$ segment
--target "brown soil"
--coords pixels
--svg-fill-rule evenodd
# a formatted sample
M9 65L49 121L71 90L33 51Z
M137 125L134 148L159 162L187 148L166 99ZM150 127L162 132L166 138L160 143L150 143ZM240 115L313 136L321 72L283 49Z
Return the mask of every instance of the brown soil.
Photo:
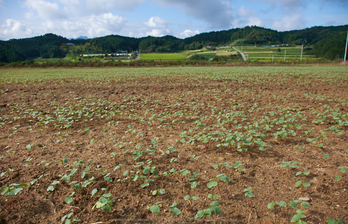
M340 81L310 76L297 78L284 75L275 76L257 75L252 79L244 75L244 83L236 79L216 79L208 74L201 74L194 76L174 74L170 76L131 76L117 80L85 80L81 83L81 78L72 78L11 83L0 86L1 128L0 159L0 186L7 186L12 183L29 185L15 196L0 196L0 223L60 223L63 216L73 212L71 219L75 217L82 221L74 223L140 223L146 220L153 222L163 218L165 223L182 222L186 219L194 219L197 211L209 208L213 200L207 194L217 194L222 214L206 218L235 223L289 223L296 210L292 208L277 208L276 213L266 207L270 202L281 201L289 202L304 197L309 199L310 208L297 207L306 210L304 220L308 223L326 223L328 218L348 220L348 204L347 175L340 172L339 167L348 166L347 126L337 126L338 120L328 115L334 112L348 115L347 100L347 76L342 76ZM213 141L206 145L197 141L192 145L187 143L190 138L179 135L186 130L189 137L204 131L203 127L196 128L196 121L202 121L212 134L223 126L227 131L248 133L247 127L266 116L272 119L278 119L268 131L257 129L267 135L261 139L267 144L265 153L261 153L256 145L246 146L247 152L239 153L235 146L217 147L218 142ZM158 179L143 189L139 186L145 181L124 180L124 170L143 170L134 166L138 161L146 164L150 158L158 173ZM297 135L274 139L273 135L288 122L281 122L281 117L294 118L294 114L301 114L296 124L305 125L300 129L287 126L286 130L294 129ZM111 199L115 200L107 217L100 208L92 208L104 193L111 193ZM339 135L327 130L327 138L316 140L324 146L319 147L305 139L321 136L320 131L335 125L343 132ZM94 181L88 186L79 190L74 189L71 182L83 184L88 177L81 179L80 174L89 165L91 169L88 178L94 177ZM218 187L207 188L210 179L223 172L232 179L229 183L218 180ZM222 166L218 169L212 168L216 164L223 163L234 165L238 161L243 161L244 172ZM197 187L191 190L188 178L195 172L200 173ZM161 214L152 214L146 206L151 206L161 200ZM60 178L65 174L70 174L73 168L79 169L68 183ZM169 210L175 200L182 214L174 216ZM283 161L300 162L297 168L281 167ZM136 151L154 149L155 156L146 152L135 161ZM249 198L245 196L243 190L252 186L255 197ZM311 183L309 187L296 188L295 183L300 180ZM190 203L182 199L187 195L198 196L199 200ZM59 181L53 192L46 191L54 180ZM166 194L153 196L152 191L164 188ZM308 171L309 175L302 178L295 175L299 171ZM68 204L63 201L74 192L73 203ZM163 174L174 168L178 174L172 176ZM178 152L171 151L169 155L164 153L172 145ZM112 180L111 184L103 179L108 172ZM228 120L228 113L233 114L233 122L221 123ZM317 124L312 122L320 119L317 113L322 113L324 118ZM182 177L180 170L190 170L188 175ZM120 163L124 165L121 171L113 169ZM155 180L153 174L143 174L147 178ZM73 165L78 160L83 160L84 165ZM98 191L92 198L91 193L96 187ZM342 180L335 182L336 176L342 176ZM68 163L58 162L67 157ZM342 116L341 121L347 121L347 117ZM200 156L196 161L191 155ZM296 149L297 144L305 149ZM141 145L141 149L135 149L136 145ZM307 135L305 130L313 130ZM329 154L329 158L324 158L324 154ZM118 153L115 159L112 152ZM180 142L184 137L186 144ZM270 110L278 114L269 114ZM173 157L178 160L170 162Z

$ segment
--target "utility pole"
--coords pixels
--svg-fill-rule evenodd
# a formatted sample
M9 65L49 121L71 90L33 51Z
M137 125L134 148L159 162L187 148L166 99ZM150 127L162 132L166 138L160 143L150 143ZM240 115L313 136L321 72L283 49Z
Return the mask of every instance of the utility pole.
M285 49L284 58L284 62L286 62L286 51Z
M302 43L301 54L300 61L302 61L303 48L303 44Z
M346 61L347 53L348 37L348 30L347 32L347 36L345 49L344 62Z

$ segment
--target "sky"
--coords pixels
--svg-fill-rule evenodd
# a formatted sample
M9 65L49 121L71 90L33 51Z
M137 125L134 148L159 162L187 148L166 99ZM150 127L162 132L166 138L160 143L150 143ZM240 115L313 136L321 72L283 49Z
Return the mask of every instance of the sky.
M90 38L112 35L119 35L133 37L158 36L172 35L181 38L193 36L199 33L214 31L227 30L234 28L241 28L254 25L281 31L309 28L315 26L335 26L348 24L348 0L221 0L0 0L0 40L17 39L43 35L47 33L53 33L68 38L76 38L84 35Z

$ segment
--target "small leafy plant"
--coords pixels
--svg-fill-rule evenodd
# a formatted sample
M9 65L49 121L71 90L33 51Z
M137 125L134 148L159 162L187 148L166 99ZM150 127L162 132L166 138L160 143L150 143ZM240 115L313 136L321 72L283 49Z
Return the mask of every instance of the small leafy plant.
M99 198L98 202L94 205L92 209L97 208L99 208L105 212L106 218L108 221L108 212L110 212L111 208L111 207L115 201L116 200L110 199L111 195L111 193L107 193L109 194L103 194L103 196Z
M252 203L251 198L256 196L252 193L253 189L252 187L249 187L243 190L244 193L245 191L244 195L250 198L250 207L252 207Z
M147 208L148 210L149 208L151 212L157 214L161 213L160 212L160 206L162 206L162 201L157 201L159 202L155 202L157 203L149 207L148 205Z
M177 204L178 206L177 202L175 202L169 207L172 207L168 210L171 212L175 215L179 215L181 213L180 209L177 208Z

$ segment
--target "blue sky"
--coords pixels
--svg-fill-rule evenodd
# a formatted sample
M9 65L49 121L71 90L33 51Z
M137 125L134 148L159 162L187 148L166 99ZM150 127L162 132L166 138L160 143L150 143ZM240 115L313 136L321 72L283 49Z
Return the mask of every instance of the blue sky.
M104 36L112 34L135 37L172 35L181 38L192 36L199 33L212 31L227 30L233 28L240 28L250 25L256 25L280 31L299 29L315 26L348 25L348 0L246 0L242 1L236 0L0 0L0 40L30 37L53 33L69 38L75 38L81 36L86 36L90 38Z

